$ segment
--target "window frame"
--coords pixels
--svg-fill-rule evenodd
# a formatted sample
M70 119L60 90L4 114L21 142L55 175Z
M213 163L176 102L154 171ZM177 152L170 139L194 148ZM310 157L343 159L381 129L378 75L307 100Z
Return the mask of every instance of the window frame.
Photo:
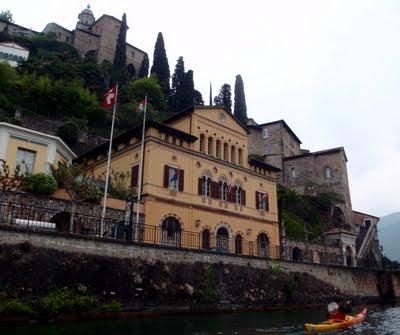
M33 150L25 149L27 148L18 147L16 152L15 161L15 167L19 166L20 168L21 173L33 173L35 167L37 152ZM25 154L23 159L22 160L18 160L18 152L21 152L28 153L32 154L33 159L31 164L26 163L25 158Z

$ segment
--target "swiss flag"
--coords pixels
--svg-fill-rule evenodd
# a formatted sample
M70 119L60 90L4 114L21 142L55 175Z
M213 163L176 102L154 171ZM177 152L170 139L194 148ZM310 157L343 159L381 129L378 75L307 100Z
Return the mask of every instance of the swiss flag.
M113 86L111 89L104 94L104 99L102 105L104 108L108 108L113 107L116 101L116 86Z

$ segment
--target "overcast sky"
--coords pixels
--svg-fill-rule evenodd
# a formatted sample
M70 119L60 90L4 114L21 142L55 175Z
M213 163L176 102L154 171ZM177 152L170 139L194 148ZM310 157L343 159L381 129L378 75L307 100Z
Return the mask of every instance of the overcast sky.
M244 82L248 112L248 116L261 123L284 119L303 142L303 148L315 151L344 145L348 159L348 169L353 209L381 216L400 210L400 93L400 1L365 0L263 1L210 0L194 1L183 0L107 1L90 1L96 19L104 13L120 18L126 11L129 28L127 41L147 52L152 63L155 40L159 30L163 33L169 62L172 74L178 57L183 55L186 69L194 70L195 87L203 94L204 100L208 103L210 80L215 96L223 83L230 83L233 89L236 74L241 74ZM41 31L48 22L55 22L69 29L75 28L78 13L88 5L86 1L13 0L3 3L1 10L10 9L17 24Z

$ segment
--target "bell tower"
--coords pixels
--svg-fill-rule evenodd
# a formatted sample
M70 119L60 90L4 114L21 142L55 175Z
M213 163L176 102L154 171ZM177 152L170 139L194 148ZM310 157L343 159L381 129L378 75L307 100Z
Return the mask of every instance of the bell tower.
M89 30L91 25L95 22L95 18L90 8L90 7L89 3L86 8L78 15L78 21L76 27L78 29L80 29Z

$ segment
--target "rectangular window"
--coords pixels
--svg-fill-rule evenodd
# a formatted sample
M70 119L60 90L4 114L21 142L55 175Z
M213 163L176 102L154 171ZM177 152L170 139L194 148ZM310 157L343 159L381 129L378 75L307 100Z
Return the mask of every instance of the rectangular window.
M260 192L256 191L256 209L258 209L262 211L269 211L269 199L268 194L264 192Z
M184 170L181 170L177 168L166 165L164 167L164 187L169 189L183 191L184 187Z
M136 165L132 167L131 174L131 187L137 187L138 185L138 179L139 169L139 165Z
M25 172L32 173L34 168L35 160L36 156L36 152L20 148L18 148L16 156L16 166L20 166L21 172Z

